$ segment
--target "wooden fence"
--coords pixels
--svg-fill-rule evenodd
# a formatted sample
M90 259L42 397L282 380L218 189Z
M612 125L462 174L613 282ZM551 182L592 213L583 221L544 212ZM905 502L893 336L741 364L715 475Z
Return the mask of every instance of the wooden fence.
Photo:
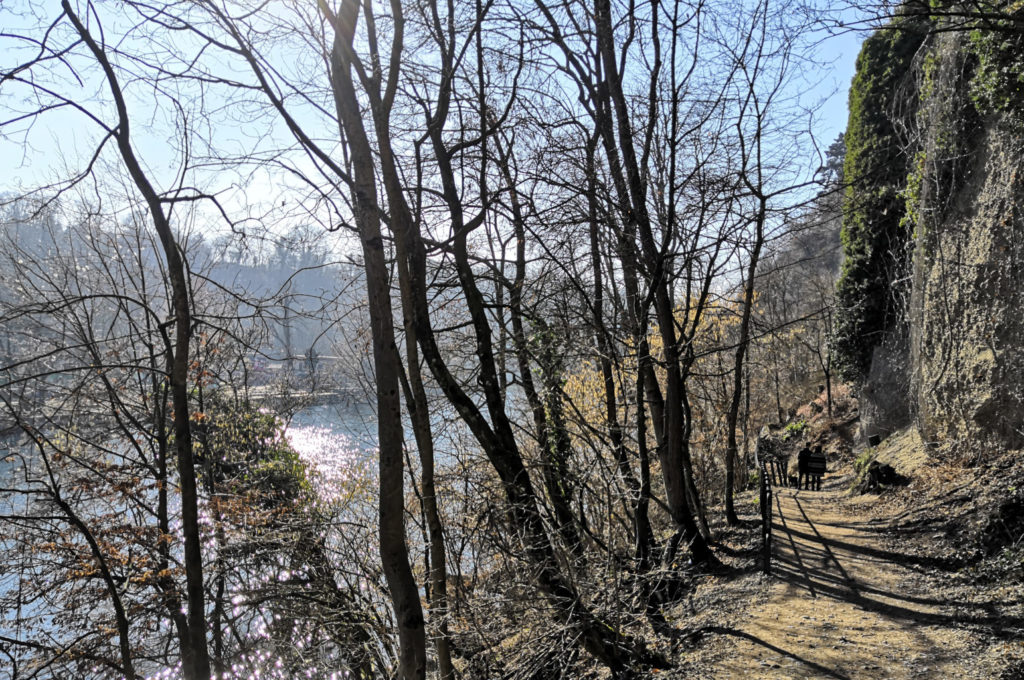
M773 475L777 473L778 461L762 444L763 440L759 440L755 454L759 470L759 503L761 512L762 556L762 567L765 574L771 574L772 532L773 508L774 501L773 494ZM783 485L785 480L783 472Z

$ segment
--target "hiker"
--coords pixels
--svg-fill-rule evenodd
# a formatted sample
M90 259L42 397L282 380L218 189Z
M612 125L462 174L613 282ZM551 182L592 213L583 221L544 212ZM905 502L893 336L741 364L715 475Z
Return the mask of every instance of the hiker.
M805 445L798 453L798 479L797 488L803 490L805 483L809 483L810 480L807 465L811 452L808 446Z
M808 457L808 461L807 466L810 486L813 490L820 491L823 477L826 470L826 457L821 445L817 445L812 453Z

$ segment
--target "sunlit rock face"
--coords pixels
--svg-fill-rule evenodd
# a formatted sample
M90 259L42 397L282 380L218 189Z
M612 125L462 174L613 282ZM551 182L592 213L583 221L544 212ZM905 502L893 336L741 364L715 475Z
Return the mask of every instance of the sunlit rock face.
M1014 112L987 114L966 125L974 108L969 82L964 80L964 36L943 36L934 49L934 95L924 103L926 137L922 141L920 196L918 200L911 315L914 394L919 425L925 441L977 453L1024 446L1024 213L1019 206L1024 205L1024 132Z
M1017 206L1024 204L1024 174L1020 169L1021 159L1005 133L987 129L972 172L948 217L932 230L919 235L916 253L917 285L913 296L918 317L915 326L915 362L919 417L924 437L930 441L968 439L987 448L1018 448L1024 444L1024 313L1024 215Z

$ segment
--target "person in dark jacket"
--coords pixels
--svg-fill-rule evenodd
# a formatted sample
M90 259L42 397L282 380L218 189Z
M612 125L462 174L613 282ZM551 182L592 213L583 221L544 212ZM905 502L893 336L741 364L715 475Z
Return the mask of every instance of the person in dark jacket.
M818 445L808 457L807 467L810 486L813 490L820 491L823 477L826 471L827 463L826 456L821 445Z
M805 445L798 453L798 480L797 489L803 489L806 483L809 485L810 479L807 467L808 460L811 454L811 450Z

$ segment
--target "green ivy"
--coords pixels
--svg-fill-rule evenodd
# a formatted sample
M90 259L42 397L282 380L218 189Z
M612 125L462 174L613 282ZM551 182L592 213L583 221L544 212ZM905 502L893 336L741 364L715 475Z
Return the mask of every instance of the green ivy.
M971 94L976 77L978 59L973 53L973 36L965 40L945 41L946 50L938 42L930 48L924 58L921 71L917 128L922 136L922 147L918 149L910 166L905 188L902 193L905 202L904 227L914 240L927 233L926 216L932 220L945 220L945 211L951 204L948 199L959 191L973 161L978 136L983 128L976 100ZM922 201L928 202L928 213L922 211ZM930 189L926 196L924 192L926 180Z
M993 22L987 26L977 28L970 33L969 45L972 53L977 59L977 68L971 82L970 95L977 109L984 114L1006 113L1019 114L1024 102L1024 35L1019 20L1024 14L1024 2L999 3L991 10L1018 19L1016 23L1010 19Z
M844 200L841 238L844 252L844 260L837 287L838 310L834 338L839 373L845 379L859 383L866 377L873 349L895 325L902 312L893 306L891 289L899 277L899 267L906 265L906 247L911 233L904 218L906 201L904 193L910 164L890 115L897 97L905 96L905 83L915 55L926 37L930 24L921 20L896 18L888 27L876 32L865 41L857 60L856 71L850 90L844 176L848 184Z
M906 185L902 193L905 204L905 213L902 219L902 229L911 234L911 240L918 238L918 231L922 224L920 218L920 208L921 192L925 173L926 153L920 149L916 154L907 179Z

